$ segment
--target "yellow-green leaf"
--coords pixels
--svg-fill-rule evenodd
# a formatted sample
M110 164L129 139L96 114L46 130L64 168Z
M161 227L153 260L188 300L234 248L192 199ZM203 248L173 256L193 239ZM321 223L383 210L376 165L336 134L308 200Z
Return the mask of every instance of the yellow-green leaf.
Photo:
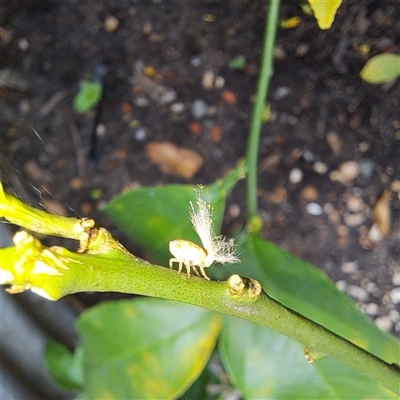
M85 392L93 399L169 399L176 398L183 394L198 377L206 364L215 346L221 327L221 317L214 313L192 306L160 299L136 299L103 303L86 311L79 319L77 326L82 338L82 345L84 353L84 370Z
M241 393L245 399L330 399L334 400L343 399L398 399L396 394L349 367L327 357L307 363L304 352L304 347L294 340L269 329L253 323L233 317L225 316L219 346L222 360L230 381Z
M308 0L309 4L313 11L319 27L320 29L325 30L330 28L334 20L337 10L341 4L343 0Z
M368 60L362 69L360 73L360 77L367 82L373 84L381 84L389 82L394 79L400 76L400 55L386 53L377 55Z

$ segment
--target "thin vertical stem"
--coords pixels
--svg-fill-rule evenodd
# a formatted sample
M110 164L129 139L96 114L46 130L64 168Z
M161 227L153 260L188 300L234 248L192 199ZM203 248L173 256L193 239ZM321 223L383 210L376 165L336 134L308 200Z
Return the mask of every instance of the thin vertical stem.
M246 155L247 173L247 213L248 223L252 218L257 217L258 208L257 201L257 169L260 134L262 123L262 114L264 109L266 96L268 92L269 83L273 73L273 53L277 28L279 12L280 0L270 0L267 15L260 72L257 89L256 98L251 121L249 138Z

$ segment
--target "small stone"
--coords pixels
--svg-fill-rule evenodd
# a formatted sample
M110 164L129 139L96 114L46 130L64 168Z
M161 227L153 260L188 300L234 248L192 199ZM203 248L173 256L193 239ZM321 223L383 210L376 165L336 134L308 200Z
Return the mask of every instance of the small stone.
M30 47L30 45L27 39L25 38L20 38L18 41L18 47L19 47L21 51L27 51Z
M346 202L346 207L350 212L355 213L363 211L365 208L365 204L361 198L361 197L353 195L348 195L345 200Z
M96 128L96 133L98 137L104 137L106 135L107 131L106 127L103 123L99 123Z
M200 122L196 121L192 121L188 126L190 132L193 136L197 136L201 134L203 130L203 126Z
M359 164L355 161L346 161L348 162L341 163L339 166L338 170L341 175L341 176L344 181L348 181L352 180L358 176L359 172Z
M195 56L190 59L190 65L194 67L199 67L202 63L201 58L197 56Z
M346 291L348 295L361 302L364 302L369 299L367 298L369 297L367 292L365 290L358 286L354 285L349 285Z
M306 205L306 211L310 214L316 216L322 215L323 214L323 210L321 206L317 203L315 202L311 202Z
M303 158L308 162L313 162L315 158L314 154L311 151L307 149L305 150L304 150L303 154Z
M179 102L175 103L170 106L170 110L172 113L179 114L183 112L185 108L184 104L182 102Z
M119 25L119 21L117 17L109 15L110 16L107 16L104 22L104 27L107 32L112 33L116 31L118 29Z
M216 89L220 89L224 87L225 83L225 79L221 76L216 76L214 83L214 86Z
M200 119L206 115L207 111L208 108L206 103L202 100L200 99L193 101L192 110L192 114L194 118L199 119Z
M388 332L392 329L393 325L393 321L387 316L380 316L382 317L378 317L375 321L376 325L382 330Z
M378 314L379 312L379 307L376 303L372 303L372 302L367 304L364 310L365 310L365 313L371 316L374 316Z
M351 227L355 227L360 225L365 221L366 217L364 213L348 213L344 215L344 221L347 226Z
M327 142L333 153L337 154L340 153L342 146L342 142L338 135L334 132L329 132L326 138Z
M133 103L138 107L145 107L149 105L149 101L144 94L140 94L135 97Z
M374 172L375 166L374 162L370 160L364 159L362 160L360 160L359 163L360 175L362 175L365 179L369 180L371 179Z
M229 105L235 105L237 101L237 95L232 91L229 90L225 90L221 93L221 97L223 101Z
M83 184L82 179L79 177L74 177L76 178L72 178L70 182L70 187L74 190L80 190L82 188Z
M334 205L332 203L328 202L323 205L323 210L325 214L329 215L334 212Z
M309 51L310 47L310 45L306 43L299 43L299 44L296 49L295 54L298 57L302 57L306 55Z
M345 280L340 280L336 282L336 286L341 292L345 292L347 287L347 284Z
M277 88L273 95L273 98L276 100L280 100L286 97L290 94L291 90L290 88L285 86L282 86Z
M142 28L142 32L147 35L149 35L153 30L152 24L149 22L145 22Z
M398 310L392 309L394 310L389 311L388 315L394 323L398 323L396 322L400 321L400 312Z
M278 45L274 47L274 57L275 59L280 61L285 59L287 56L286 50L281 46Z
M229 208L228 213L231 218L237 218L240 214L240 207L236 204L232 204Z
M306 185L301 192L301 197L309 201L314 201L318 199L319 198L319 194L318 191L315 186L311 185Z
M355 262L344 262L341 266L341 271L347 274L349 274L353 273L359 269L359 267L357 263Z
M379 290L377 284L374 282L368 282L365 286L365 290L370 294L376 295Z
M215 76L214 72L211 70L207 70L209 71L205 71L202 78L202 83L203 87L207 90L210 90L214 88Z
M328 170L328 165L322 162L318 161L313 164L313 170L317 173L321 175L325 174Z
M268 192L266 195L266 200L275 204L280 204L286 202L287 198L287 192L285 188L281 186L277 186L272 192Z
M390 292L388 292L384 294L382 298L381 303L382 305L386 306L386 308L391 306L392 305L393 305L390 295Z
M298 168L293 168L290 172L289 177L289 181L294 184L296 184L302 181L303 177L303 172Z
M348 233L349 232L348 227L345 226L345 225L341 225L336 228L336 232L338 235L339 236L346 236Z
M394 192L400 192L400 180L396 180L392 182L390 186L390 190Z
M359 143L357 147L358 147L358 150L362 153L364 153L370 148L371 144L369 142L363 141Z
M140 127L136 129L134 136L136 140L141 141L145 140L147 136L146 128Z
M395 326L395 330L396 332L400 332L400 321L398 322L397 322Z
M395 270L392 276L392 284L395 286L400 286L400 270Z
M392 289L389 294L390 300L395 304L399 304L400 302L400 287L395 287L397 288Z
M339 165L337 170L331 172L329 176L332 181L337 181L345 184L348 183L357 177L359 173L359 166L357 162L355 161L349 161L342 163Z
M370 242L375 243L382 241L383 237L382 233L379 228L377 224L375 222L369 230L367 235Z

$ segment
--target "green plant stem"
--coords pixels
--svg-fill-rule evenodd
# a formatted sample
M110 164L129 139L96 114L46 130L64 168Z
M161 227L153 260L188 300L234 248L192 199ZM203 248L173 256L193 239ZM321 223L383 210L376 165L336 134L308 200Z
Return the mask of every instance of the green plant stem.
M249 221L258 215L257 196L257 169L259 144L262 121L262 115L264 108L270 80L273 74L273 54L279 14L280 0L270 0L265 31L260 73L252 116L246 155L247 173L247 216Z
M23 243L0 251L3 274L8 264L7 271L11 273L12 281L2 283L12 283L14 292L22 291L28 288L51 299L56 300L68 294L89 291L103 292L108 291L128 293L180 301L213 311L249 320L293 338L303 344L307 353L317 361L320 356L328 356L368 376L380 384L397 393L400 374L398 370L369 353L282 305L264 293L257 281L247 280L236 275L231 276L227 282L209 282L197 277L188 278L185 274L178 275L176 271L150 264L131 255L104 230L100 230L98 236L90 246L88 253L75 253L61 247L45 248L35 239L29 243L29 234L23 234ZM20 273L13 267L18 259L24 261L16 264L24 271ZM39 273L34 269L40 265ZM46 270L52 273L47 276Z
M50 214L44 211L39 210L29 206L14 196L6 193L3 190L2 184L0 181L0 218L4 217L12 223L38 233L46 235L50 235L78 240L82 242L88 240L88 233L94 226L94 220L84 218L79 220L75 218L66 217Z

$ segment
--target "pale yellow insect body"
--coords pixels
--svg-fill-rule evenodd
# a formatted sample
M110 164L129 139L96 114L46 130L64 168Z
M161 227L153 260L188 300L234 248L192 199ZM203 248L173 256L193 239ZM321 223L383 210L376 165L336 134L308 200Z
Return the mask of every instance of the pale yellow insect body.
M169 249L171 253L176 258L171 258L169 261L169 267L172 268L174 262L179 263L178 270L179 274L182 270L182 265L185 265L186 270L189 277L191 268L194 270L197 275L199 275L195 267L198 266L200 269L201 273L205 278L209 280L203 268L210 265L206 265L207 255L205 250L191 241L177 239L169 242Z
M190 218L194 229L202 242L203 248L190 241L180 239L176 240L170 241L169 245L169 249L174 258L169 259L169 267L172 268L174 262L179 262L178 273L180 273L184 264L189 278L191 267L199 276L196 266L198 266L203 277L210 280L206 274L204 268L209 267L214 261L222 264L226 263L236 263L241 261L234 255L234 242L231 238L228 242L221 236L216 236L214 232L211 208L205 201L198 197L197 201L198 211L195 210L192 203L190 203L191 209Z

